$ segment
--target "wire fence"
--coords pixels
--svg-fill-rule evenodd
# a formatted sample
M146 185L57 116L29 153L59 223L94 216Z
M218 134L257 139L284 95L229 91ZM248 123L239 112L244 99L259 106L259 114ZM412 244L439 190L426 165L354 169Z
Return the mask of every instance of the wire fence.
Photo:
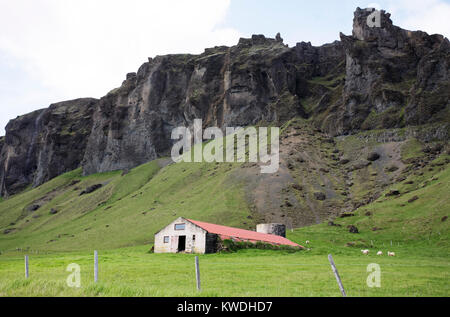
M74 287L81 284L80 280L91 285L108 285L113 288L118 281L127 288L141 289L149 286L158 293L160 288L176 288L186 284L198 292L216 292L221 295L222 289L233 288L238 289L238 293L253 293L255 288L267 287L264 293L256 293L269 296L289 296L297 293L304 294L304 288L314 284L324 284L318 289L317 285L306 291L312 293L323 290L326 294L348 294L347 286L351 294L367 292L369 283L377 284L377 279L381 279L381 269L385 278L391 278L390 285L401 280L406 285L411 274L417 271L434 273L429 279L431 285L433 279L448 281L450 270L450 263L398 263L409 260L385 256L381 258L374 255L370 256L360 255L364 263L348 263L349 259L344 255L336 255L336 266L327 261L326 255L314 255L314 260L319 263L277 263L276 259L269 261L263 256L258 259L231 257L229 261L222 260L217 256L170 255L167 261L160 261L165 257L158 255L146 257L145 261L136 264L137 255L133 254L129 257L123 254L117 258L107 253L103 255L96 252L91 256L73 256L74 261L79 260L80 265L72 263L68 266L70 254L60 258L56 253L54 257L40 257L27 256L25 263L25 280L38 281L49 281L60 285L67 282L67 287ZM3 262L10 267L3 266L0 257L0 282L10 278L13 285L21 277L17 257ZM300 261L307 258L288 256L283 259L290 261ZM422 273L420 278L427 277L426 273ZM169 276L169 282L164 281ZM425 267L429 270L421 269Z

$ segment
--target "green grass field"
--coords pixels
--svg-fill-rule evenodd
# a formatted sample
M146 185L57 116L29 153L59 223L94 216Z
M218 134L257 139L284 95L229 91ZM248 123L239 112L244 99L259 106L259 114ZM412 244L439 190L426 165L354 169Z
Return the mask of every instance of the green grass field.
M311 249L294 253L284 251L252 250L200 256L203 292L195 291L194 255L162 255L149 253L155 233L178 216L250 229L256 224L248 218L252 214L240 183L229 177L240 171L240 164L176 164L165 166L160 159L133 169L126 175L119 171L82 177L80 169L60 176L41 186L0 201L0 296L251 296L341 296L327 258L332 253L348 296L449 296L450 251L449 244L449 223L446 219L450 210L450 171L447 154L443 154L419 173L410 174L406 180L386 188L385 194L394 189L401 191L401 195L388 197L383 195L376 201L357 210L354 217L334 219L336 226L324 224L288 231L288 238ZM67 287L66 280L70 273L65 270L71 262L81 266L81 289ZM381 271L381 288L369 288L366 283L368 275L367 266L372 263L380 264ZM100 282L93 284L93 250L98 250L100 255ZM421 156L418 145L412 142L403 149L407 158ZM78 196L82 190L94 184L103 184L102 188L90 194ZM30 257L30 279L24 279L24 254ZM349 233L348 225L357 225L360 234ZM27 207L37 203L42 207L31 212ZM369 249L370 253L367 257L361 253L361 249ZM395 251L396 257L387 257L387 251ZM58 210L57 214L50 214L51 208ZM380 250L384 252L383 257L375 254Z
M258 250L243 250L236 253L206 255L200 256L202 292L196 292L194 265L194 255L163 255L146 253L148 247L135 247L116 250L101 251L99 258L99 283L93 283L93 254L89 252L43 255L30 255L30 278L26 280L24 276L24 261L21 255L12 255L1 258L0 281L0 296L197 296L236 296L240 297L271 296L275 297L282 296L292 297L301 296L341 296L326 255L316 251L292 253ZM399 252L398 257L377 256L373 254L365 257L356 251L351 255L337 251L334 260L338 268L348 296L449 296L449 263L446 257L426 257ZM367 266L371 263L378 263L381 269L381 288L369 288L365 282L368 277ZM81 288L69 288L65 282L70 273L65 270L70 263L77 263L81 268Z

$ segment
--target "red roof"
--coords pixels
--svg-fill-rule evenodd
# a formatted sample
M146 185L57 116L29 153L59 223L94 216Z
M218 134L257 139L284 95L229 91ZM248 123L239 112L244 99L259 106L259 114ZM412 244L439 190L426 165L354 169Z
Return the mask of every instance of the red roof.
M190 222L202 228L208 232L219 235L223 239L233 239L239 241L246 241L255 242L260 241L272 244L279 245L284 245L297 247L304 248L304 247L289 240L283 237L275 235L269 234L260 233L252 231L230 227L207 223L188 219L186 219Z

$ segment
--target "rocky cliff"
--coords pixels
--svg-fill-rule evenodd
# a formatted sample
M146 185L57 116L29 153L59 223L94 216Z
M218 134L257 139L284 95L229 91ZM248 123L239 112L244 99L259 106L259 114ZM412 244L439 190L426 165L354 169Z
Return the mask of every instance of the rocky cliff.
M356 9L352 36L340 35L345 50L346 58L346 75L341 98L324 110L328 112L331 106L335 111L330 111L322 125L323 129L335 135L344 134L358 130L403 127L407 125L415 125L445 120L449 121L450 79L449 81L450 49L449 40L440 35L430 35L419 31L413 32L405 30L393 25L388 13L381 11L380 16L381 27L369 27L367 23L371 10ZM337 125L329 124L336 121Z
M344 55L341 44L337 43L318 48L303 43L294 48L289 48L279 39L268 39L261 35L256 35L249 39L241 39L237 46L209 48L201 55L179 55L159 56L142 65L138 72L129 74L122 86L101 99L94 115L94 125L89 140L83 165L85 174L133 167L162 155L168 155L172 145L170 138L172 129L179 126L192 126L194 118L202 118L205 126L245 126L262 122L276 122L281 123L295 116L307 116L299 98L303 93L305 79L328 72Z
M2 196L15 193L31 184L36 186L59 174L82 165L84 174L131 168L169 153L173 142L170 138L172 129L179 126L191 126L196 118L203 119L204 126L244 126L267 122L281 124L295 117L309 118L319 130L333 136L348 134L361 130L401 127L436 122L449 123L449 40L441 36L403 30L393 25L388 13L380 11L381 27L370 28L366 19L373 11L357 8L352 36L341 35L341 40L319 47L303 42L291 48L284 44L279 33L274 40L257 34L248 39L241 39L236 46L211 48L199 55L177 55L157 56L141 66L137 73L129 73L122 85L99 100L83 99L53 105L48 109L37 111L11 121L6 128L7 134L4 141L0 140L0 183Z
M37 186L63 173L78 168L83 158L87 140L92 128L92 115L97 99L79 99L53 104L48 108L33 112L10 121L6 128L7 133L1 150L0 163L0 184L2 191L2 196L10 195L22 190L31 184Z
M4 146L5 137L3 136L1 137L0 138L0 154L2 152L3 144Z

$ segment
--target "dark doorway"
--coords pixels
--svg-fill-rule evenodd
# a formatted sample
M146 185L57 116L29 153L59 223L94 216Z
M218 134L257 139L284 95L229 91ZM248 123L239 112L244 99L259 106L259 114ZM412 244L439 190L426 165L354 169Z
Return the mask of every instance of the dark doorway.
M179 236L178 245L178 252L184 252L186 249L186 236Z

